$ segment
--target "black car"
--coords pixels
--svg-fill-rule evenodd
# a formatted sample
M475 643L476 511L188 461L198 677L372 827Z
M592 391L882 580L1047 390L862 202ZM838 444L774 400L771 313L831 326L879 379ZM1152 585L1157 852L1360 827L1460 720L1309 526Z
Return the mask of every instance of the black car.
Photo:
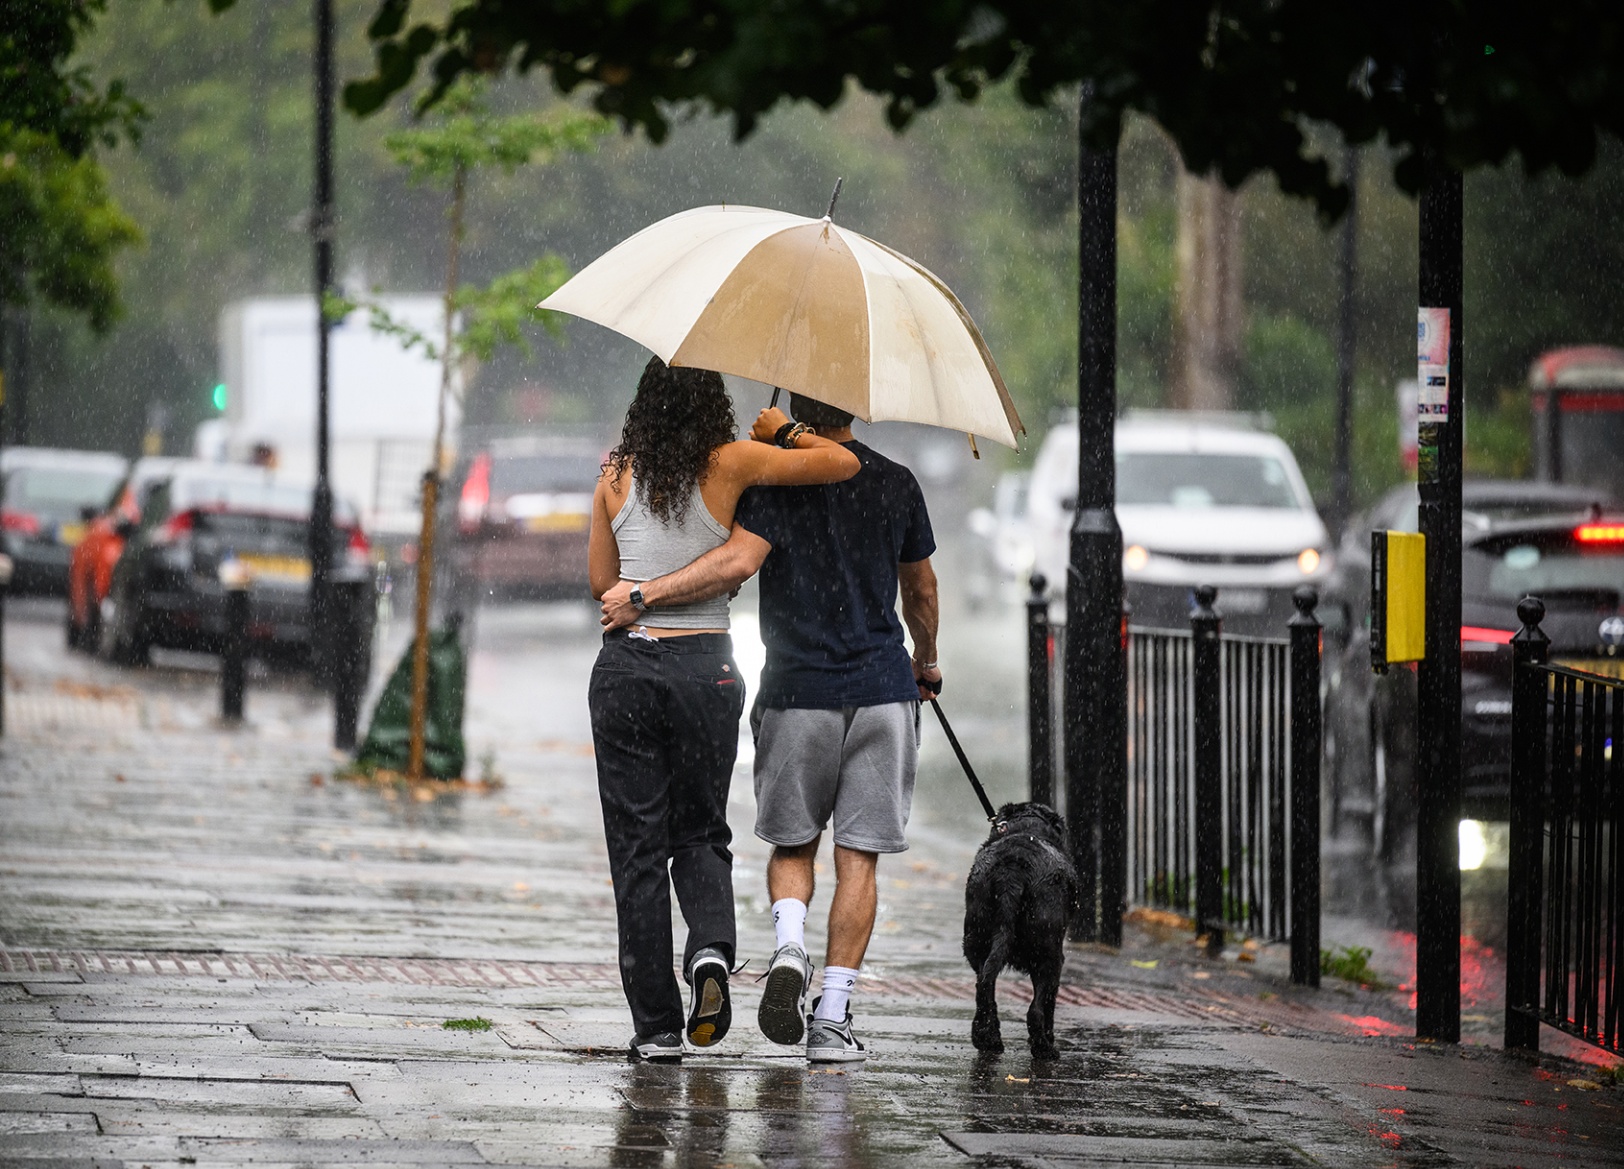
M127 459L112 453L12 446L0 454L0 548L13 560L12 592L64 594L67 590L69 565L74 547L85 532L87 515L99 512L127 470Z
M306 485L285 483L263 468L190 463L171 476L155 480L145 488L139 523L126 526L124 547L102 606L101 650L112 659L130 664L145 664L152 646L219 653L225 636L225 590L219 577L222 564L235 560L249 576L249 651L258 656L308 661L310 646L308 600L311 569L308 557L312 490ZM333 561L335 577L370 576L368 545L352 510L337 503L334 516Z
M1506 820L1510 770L1511 638L1517 628L1516 602L1531 594L1545 601L1552 659L1618 675L1624 658L1624 510L1592 489L1540 483L1480 481L1463 484L1462 623L1461 627L1463 816L1483 820ZM1325 743L1330 809L1334 824L1368 817L1374 851L1388 859L1413 828L1415 813L1416 672L1413 666L1395 666L1385 675L1374 675L1369 657L1370 531L1417 529L1417 493L1412 485L1395 490L1348 528L1321 610L1327 617Z

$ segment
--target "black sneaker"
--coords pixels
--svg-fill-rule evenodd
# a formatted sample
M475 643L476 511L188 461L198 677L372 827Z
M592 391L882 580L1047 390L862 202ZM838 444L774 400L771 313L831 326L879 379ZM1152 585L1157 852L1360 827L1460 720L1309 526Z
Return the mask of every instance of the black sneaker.
M629 1055L633 1061L641 1060L651 1062L676 1063L681 1061L683 1053L682 1039L676 1032L664 1032L649 1036L634 1036L629 1046Z
M719 952L712 948L704 948L696 954L687 976L691 987L691 1004L686 1027L687 1040L695 1047L704 1048L718 1043L728 1032L731 1022L728 964Z

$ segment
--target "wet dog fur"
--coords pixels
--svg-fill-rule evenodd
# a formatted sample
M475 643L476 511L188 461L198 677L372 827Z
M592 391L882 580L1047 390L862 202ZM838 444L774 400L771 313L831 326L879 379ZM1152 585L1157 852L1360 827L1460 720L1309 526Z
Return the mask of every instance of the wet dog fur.
M1037 1059L1056 1056L1053 1021L1056 997L1063 963L1065 933L1077 900L1077 876L1070 859L1063 820L1052 808L1040 803L1014 803L1000 807L988 838L975 856L967 879L963 953L977 977L976 1008L971 1037L978 1051L995 1053L1003 1050L996 998L996 978L1007 967L1029 974L1033 981L1033 999L1027 1017L1030 1052Z

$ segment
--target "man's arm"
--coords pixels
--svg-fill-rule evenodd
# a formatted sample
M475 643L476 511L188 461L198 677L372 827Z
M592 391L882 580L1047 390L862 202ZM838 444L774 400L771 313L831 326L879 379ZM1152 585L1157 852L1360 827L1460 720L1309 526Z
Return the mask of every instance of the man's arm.
M736 524L728 541L675 572L644 582L641 587L645 606L650 611L660 607L702 601L733 592L760 568L772 546L768 541ZM620 581L602 594L602 626L611 630L638 623L659 626L658 613L648 616L629 601L633 582Z
M898 576L903 618L913 642L912 663L921 701L929 701L940 689L942 674L937 665L937 640L939 617L937 579L928 557L920 561L899 563Z

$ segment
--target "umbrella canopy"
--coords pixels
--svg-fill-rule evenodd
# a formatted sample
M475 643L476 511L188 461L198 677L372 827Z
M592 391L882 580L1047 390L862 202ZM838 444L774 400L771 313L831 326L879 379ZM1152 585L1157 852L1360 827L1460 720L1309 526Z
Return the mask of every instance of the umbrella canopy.
M1014 447L1024 428L983 338L961 303L939 278L909 258L831 221L745 206L709 206L683 212L651 225L601 256L540 304L606 326L646 346L671 365L713 369L802 393L869 421L904 420L960 430Z

